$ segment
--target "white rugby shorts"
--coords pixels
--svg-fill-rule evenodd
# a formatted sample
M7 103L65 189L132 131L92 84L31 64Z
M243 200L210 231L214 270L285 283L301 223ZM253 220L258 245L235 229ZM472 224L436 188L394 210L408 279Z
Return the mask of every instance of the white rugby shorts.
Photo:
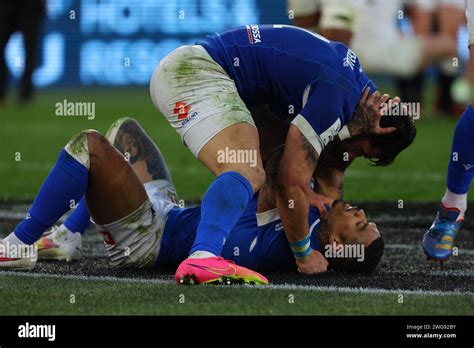
M121 268L149 268L153 267L159 254L164 229L167 219L168 212L177 205L174 202L176 194L174 186L166 180L156 180L143 184L149 198L138 209L122 219L106 225L96 225L103 236L105 245L109 256L112 267Z
M184 144L189 148L196 158L203 146L222 130L232 125L245 122L255 126L250 112L240 97L235 84L220 65L216 63L203 47L199 45L188 45L179 47L163 58L153 73L150 84L150 94L155 107L163 114L171 125L176 130Z

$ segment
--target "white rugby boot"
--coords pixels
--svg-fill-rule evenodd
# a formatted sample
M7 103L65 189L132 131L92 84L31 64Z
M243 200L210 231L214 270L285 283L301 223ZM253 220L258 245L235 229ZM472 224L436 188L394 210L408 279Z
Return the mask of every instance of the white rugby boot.
M81 260L82 256L82 237L79 232L73 233L66 226L62 225L47 232L45 236L35 243L38 249L38 253L39 259L46 260L56 260L69 262Z

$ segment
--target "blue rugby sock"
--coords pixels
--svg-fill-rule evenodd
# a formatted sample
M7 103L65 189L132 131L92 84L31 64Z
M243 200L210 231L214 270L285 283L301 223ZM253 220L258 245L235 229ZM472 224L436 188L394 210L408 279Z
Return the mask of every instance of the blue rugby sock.
M46 229L50 227L66 212L70 210L71 202L78 202L85 193L88 183L88 169L82 164L68 153L65 149L62 149L54 166L43 183L28 213L28 217L17 225L14 231L15 236L25 244L32 244L39 239Z
M201 219L197 229L195 241L189 254L199 251L206 251L218 256L220 256L224 245L224 240L228 238L230 232L240 218L253 194L253 190L249 181L243 176L236 172L226 172L217 177L208 189L203 198L201 206Z
M79 232L83 235L87 228L91 225L90 216L85 200L85 196L84 195L74 210L68 217L65 221L64 224L70 231L74 233Z
M458 194L464 194L468 192L472 180L474 176L474 111L470 104L461 116L456 127L453 139L451 155L448 168L447 187L451 192Z

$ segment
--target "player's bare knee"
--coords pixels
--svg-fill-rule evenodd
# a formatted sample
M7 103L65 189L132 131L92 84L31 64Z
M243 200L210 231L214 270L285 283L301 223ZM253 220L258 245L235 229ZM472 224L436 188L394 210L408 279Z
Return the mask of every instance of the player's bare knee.
M110 169L113 168L114 175L110 178L109 182L111 186L118 184L123 183L126 178L128 172L126 168L127 166L126 161L122 155L103 135L96 131L92 130L86 130L85 133L87 137L90 160L90 170L91 174L100 173L106 168Z
M70 155L87 168L90 169L90 158L91 152L90 150L96 140L97 136L96 134L101 135L97 132L92 130L84 130L74 135L66 145L64 149Z
M87 168L90 170L91 158L95 157L102 158L108 158L111 156L111 152L115 152L113 147L108 142L105 137L95 130L90 129L88 130L84 130L74 135L65 147L65 150L73 157Z
M263 166L256 166L254 172L254 185L253 183L254 190L255 192L259 190L262 187L266 180L266 174L264 169Z
M99 132L95 130L90 129L88 130L82 131L85 133L87 137L89 153L92 155L92 154L97 155L104 151L104 149L106 149L110 147L110 145L106 138Z

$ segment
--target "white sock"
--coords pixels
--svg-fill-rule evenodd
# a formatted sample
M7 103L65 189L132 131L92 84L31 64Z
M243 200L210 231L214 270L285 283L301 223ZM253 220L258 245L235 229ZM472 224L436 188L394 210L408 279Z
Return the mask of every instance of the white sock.
M4 244L15 245L25 245L25 243L20 240L14 233L15 232L11 232L8 236L3 239Z
M193 252L190 256L189 254L189 258L202 258L217 257L214 254L207 251L201 251L200 250Z
M63 224L62 224L48 237L50 238L56 243L60 244L65 243L76 243L80 245L82 236L79 232L73 232L69 229Z
M467 193L465 194L456 194L452 192L448 189L447 188L444 197L442 198L442 202L445 207L452 208L456 208L460 210L460 214L458 218L459 219L464 217L465 212L467 208Z

